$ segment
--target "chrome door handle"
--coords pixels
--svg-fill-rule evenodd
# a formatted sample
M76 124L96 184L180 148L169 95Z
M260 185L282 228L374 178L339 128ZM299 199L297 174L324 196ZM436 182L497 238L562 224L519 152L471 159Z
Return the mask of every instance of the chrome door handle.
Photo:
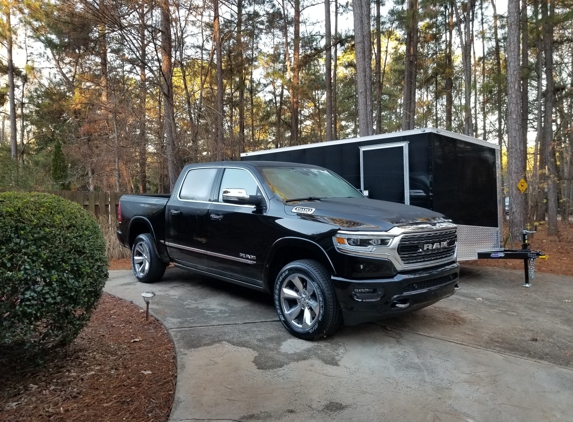
M223 215L215 214L210 214L211 221L212 220L219 221L223 219Z
M172 216L176 216L181 215L181 211L179 210L171 210L170 213Z

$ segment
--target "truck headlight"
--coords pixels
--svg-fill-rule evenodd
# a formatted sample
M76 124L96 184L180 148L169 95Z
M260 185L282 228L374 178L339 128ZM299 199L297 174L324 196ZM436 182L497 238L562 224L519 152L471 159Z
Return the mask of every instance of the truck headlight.
M384 248L390 245L394 237L390 236L366 234L348 233L338 232L333 238L334 245L339 252L356 253L376 253L377 248Z

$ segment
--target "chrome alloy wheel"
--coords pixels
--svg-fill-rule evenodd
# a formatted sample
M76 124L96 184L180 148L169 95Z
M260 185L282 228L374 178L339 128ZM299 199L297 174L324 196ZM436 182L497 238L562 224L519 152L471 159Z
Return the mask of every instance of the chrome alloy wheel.
M143 277L147 275L149 271L150 267L150 251L147 245L142 241L137 243L134 249L133 254L133 264L135 272L137 277Z
M307 332L315 325L320 316L320 297L313 282L301 274L294 273L283 281L280 292L280 303L284 315L288 322L293 328Z

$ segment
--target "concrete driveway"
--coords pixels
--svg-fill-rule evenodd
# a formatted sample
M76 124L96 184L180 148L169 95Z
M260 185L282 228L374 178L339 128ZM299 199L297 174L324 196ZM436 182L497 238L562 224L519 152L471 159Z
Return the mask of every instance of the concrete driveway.
M174 422L191 421L453 421L573 421L573 278L537 273L530 289L523 288L523 272L479 267L463 267L460 290L452 297L405 317L352 327L344 327L331 338L317 342L306 342L290 336L279 322L270 298L251 290L170 268L161 282L151 285L139 284L130 271L111 271L105 291L143 306L141 292L152 289L157 295L151 306L152 313L162 321L173 337L177 352L178 374L175 400L170 420Z

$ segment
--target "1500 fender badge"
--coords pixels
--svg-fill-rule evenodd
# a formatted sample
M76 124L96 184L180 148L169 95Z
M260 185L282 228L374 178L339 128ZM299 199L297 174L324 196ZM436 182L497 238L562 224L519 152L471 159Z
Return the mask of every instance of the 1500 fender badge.
M302 207L294 207L292 210L292 212L296 213L305 214L313 214L315 210L314 208Z

